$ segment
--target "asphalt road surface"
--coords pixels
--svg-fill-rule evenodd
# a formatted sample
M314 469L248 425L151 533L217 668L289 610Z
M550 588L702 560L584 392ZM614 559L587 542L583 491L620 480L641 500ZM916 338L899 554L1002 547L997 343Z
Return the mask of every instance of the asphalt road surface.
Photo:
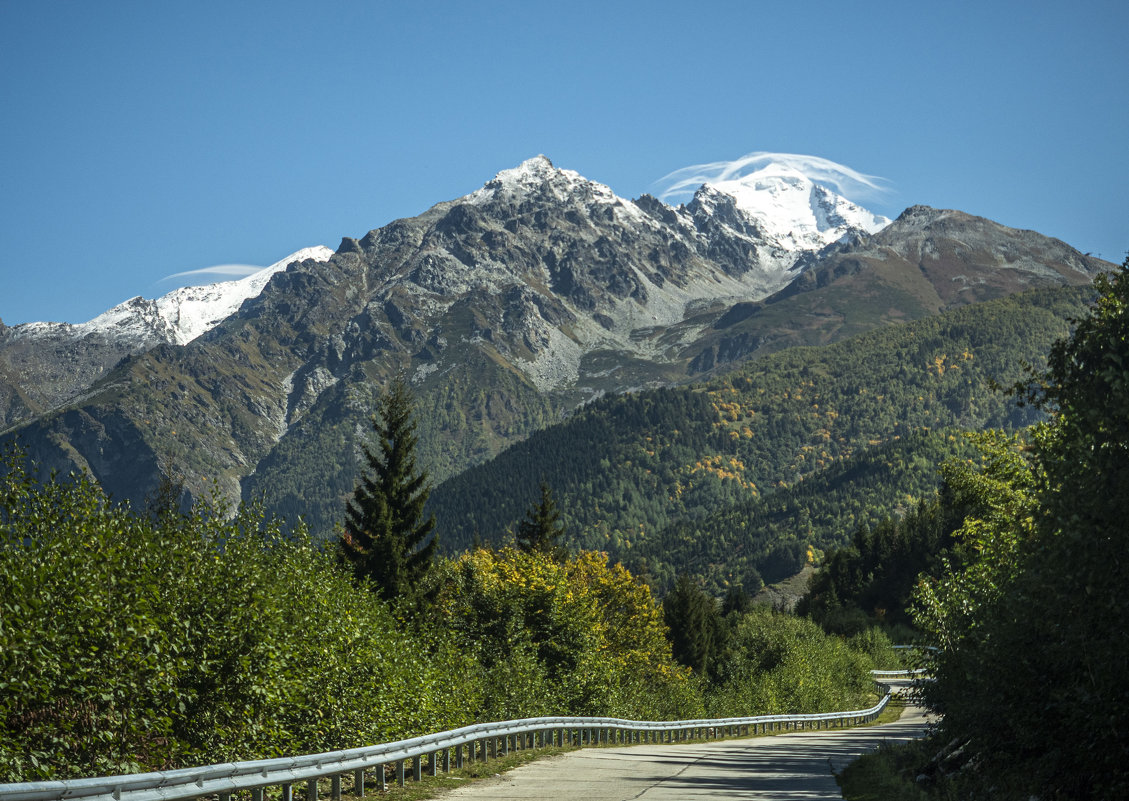
M790 800L842 799L833 774L883 742L903 741L923 735L926 722L921 710L910 706L896 723L851 729L793 732L772 736L680 745L647 745L582 749L522 766L505 774L460 788L442 797L445 801L459 799L582 799L586 801L689 801L695 799L781 799Z

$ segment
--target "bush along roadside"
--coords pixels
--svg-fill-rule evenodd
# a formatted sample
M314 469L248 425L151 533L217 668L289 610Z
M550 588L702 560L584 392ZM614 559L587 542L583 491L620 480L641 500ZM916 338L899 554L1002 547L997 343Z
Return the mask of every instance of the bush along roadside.
M662 610L646 585L603 555L478 549L437 564L433 605L410 621L301 533L287 533L249 506L231 512L218 504L200 504L185 515L167 508L138 513L109 501L95 484L81 477L38 480L16 453L5 455L0 482L0 782L87 777L318 752L403 739L481 721L538 715L611 715L639 720L864 707L868 659L835 638L820 640L816 628L787 616L748 610L730 617L733 634L712 678L681 665L672 651Z

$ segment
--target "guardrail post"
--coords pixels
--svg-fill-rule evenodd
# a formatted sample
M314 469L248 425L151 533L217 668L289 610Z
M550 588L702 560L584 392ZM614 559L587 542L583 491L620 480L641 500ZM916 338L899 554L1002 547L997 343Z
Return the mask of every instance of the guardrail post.
M422 766L423 754L417 754L413 760L413 780L417 782L422 781Z
M307 801L317 801L318 797L318 781L315 777L307 781Z
M292 785L288 783L280 785L280 791L281 797L280 801L293 801Z
M332 801L341 801L342 795L342 784L340 774L336 774L331 777L331 793ZM252 801L262 801L261 793L258 799L252 797Z
M260 786L259 788L252 788L250 793L251 797L251 801L263 801L263 790Z
M396 761L396 770L397 782L399 787L406 787L405 774L405 767L404 760L401 759Z
M364 797L365 793L364 769L356 769L354 772L354 794L360 797Z

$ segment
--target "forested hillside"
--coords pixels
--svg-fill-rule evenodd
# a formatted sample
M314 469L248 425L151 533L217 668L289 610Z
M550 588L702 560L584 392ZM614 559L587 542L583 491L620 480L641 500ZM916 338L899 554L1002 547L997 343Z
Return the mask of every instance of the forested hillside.
M890 326L830 346L792 349L755 361L705 384L599 399L563 423L536 434L487 463L439 485L431 501L447 549L463 549L474 539L499 542L534 499L542 479L555 489L573 545L608 550L642 565L664 582L695 561L695 572L710 574L711 554L754 552L750 567L763 569L766 543L756 534L735 534L734 525L760 516L779 540L820 547L845 543L858 524L904 507L936 487L936 466L955 452L949 429L1010 428L1030 424L1037 416L994 388L1019 379L1025 363L1043 364L1052 341L1065 334L1093 291L1084 287L1036 291L959 309L914 323ZM856 468L870 475L867 497L832 501L824 488L846 481ZM828 500L821 512L816 504L803 516L782 490ZM746 567L727 568L715 580L756 581ZM797 491L803 480L819 482ZM945 432L940 439L923 432ZM688 543L679 557L679 540Z
M696 576L718 597L734 586L754 594L760 586L793 575L822 550L842 545L857 529L873 527L890 518L903 515L921 499L932 495L938 484L937 466L952 458L973 456L974 450L959 431L951 430L922 430L870 448L819 471L792 486L719 509L703 517L679 520L631 543L620 555L635 571L648 576L659 589L669 588L680 572Z

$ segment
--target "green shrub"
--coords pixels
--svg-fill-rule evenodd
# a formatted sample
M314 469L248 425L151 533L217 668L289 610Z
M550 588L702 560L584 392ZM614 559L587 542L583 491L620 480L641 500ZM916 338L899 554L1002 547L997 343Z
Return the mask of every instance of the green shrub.
M439 607L459 647L477 658L484 687L482 717L493 719L544 714L604 715L657 719L695 716L701 712L701 698L688 670L674 662L660 612L647 587L620 565L610 565L605 554L585 551L560 563L549 554L505 548L498 550L477 549L449 564Z
M244 508L231 519L221 507L199 507L190 515L139 516L108 502L99 489L85 478L36 482L18 459L10 456L0 488L0 782L97 775L342 748L456 726L470 721L459 692L464 660L447 647L414 639L371 592L356 585L305 539L282 539L277 525Z
M872 664L867 656L851 648L840 638L826 635L819 626L809 620L759 607L740 617L730 634L718 673L718 682L709 694L707 706L709 713L717 716L798 713L855 709L866 707L874 696L874 685L869 675Z

